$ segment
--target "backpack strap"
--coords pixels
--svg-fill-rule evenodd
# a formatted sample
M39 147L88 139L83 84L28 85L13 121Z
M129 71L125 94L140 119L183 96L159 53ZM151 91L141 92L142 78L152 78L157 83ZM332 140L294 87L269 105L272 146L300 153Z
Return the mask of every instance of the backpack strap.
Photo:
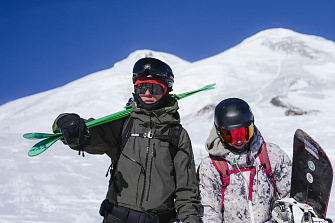
M152 134L151 132L147 133L143 133L135 134L131 133L131 131L133 124L133 118L130 116L124 120L119 143L120 146L117 155L118 158L122 152L129 137L133 137L154 138L169 141L169 150L171 157L172 161L177 153L179 140L182 129L182 125L181 124L177 124L170 127L168 135L162 135ZM107 172L106 177L107 177L109 172L114 170L115 169L115 165L112 160L112 162Z
M216 169L220 174L222 186L221 194L222 196L221 205L221 209L223 208L224 194L226 189L229 184L230 180L229 168L228 164L226 160L219 156L215 156L210 154L209 155L213 164Z
M163 140L178 139L179 139L179 136L177 135L162 135L154 134L150 131L146 133L131 133L130 132L129 137L134 137L151 138Z
M169 131L168 135L170 136L169 141L170 139L169 146L169 150L172 160L173 160L178 150L178 147L180 135L182 130L182 126L181 124L177 124L170 128Z
M119 149L116 156L118 160L118 158L120 155L126 143L128 138L130 137L130 133L133 123L133 118L130 116L123 120L121 134L120 133L119 144ZM111 160L111 163L107 171L106 176L107 178L108 176L108 175L110 172L112 177L114 174L115 167L117 163L117 160Z
M270 162L268 155L266 143L264 142L258 153L259 158L261 162L261 167L262 165L263 170L267 176L272 182L274 187L275 195L275 197L277 197L276 184L273 173L272 172Z
M182 129L181 123L176 125L172 125L174 126L170 127L167 137L160 140L164 140L168 139L169 141L169 151L172 163L174 163L174 159L177 153L178 149L179 140ZM176 177L174 165L173 166L173 170L174 182L176 182L175 176Z
M247 171L249 171L250 172L249 177L249 194L248 198L251 202L252 200L253 183L254 172L255 174L256 168L255 166L248 166L250 167L240 168L232 169L227 171L230 176L230 174L241 173Z
M230 182L230 174L238 173L239 172L250 171L249 188L249 200L252 200L252 196L253 178L256 168L255 166L248 167L240 169L234 169L230 170L227 161L223 158L219 156L215 156L210 154L209 155L213 164L216 169L220 174L220 175L222 186L221 194L222 194L221 208L223 208L224 194L226 189ZM274 177L274 176L272 172L267 150L266 143L264 142L258 153L259 158L261 163L261 166L266 175L272 182L274 186L275 196L277 198L276 185Z
M180 136L182 129L182 125L180 124L173 125L169 130L168 135L162 135L154 134L150 132L146 133L141 133L135 134L137 133L131 133L131 131L133 123L133 119L130 115L129 117L125 119L122 130L120 140L120 144L119 153L120 155L129 137L133 137L152 138L159 139L165 141L169 141L169 148L172 159L175 156L178 149L178 145Z

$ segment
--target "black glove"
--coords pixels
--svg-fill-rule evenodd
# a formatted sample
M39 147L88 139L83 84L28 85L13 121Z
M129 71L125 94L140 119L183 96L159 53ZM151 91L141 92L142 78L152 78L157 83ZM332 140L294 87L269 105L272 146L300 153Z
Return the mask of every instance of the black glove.
M81 145L84 143L84 139L85 137L89 137L90 135L89 131L84 121L79 115L75 114L69 114L67 115L62 117L58 120L57 124L60 129L67 144L70 145L73 141L79 145Z

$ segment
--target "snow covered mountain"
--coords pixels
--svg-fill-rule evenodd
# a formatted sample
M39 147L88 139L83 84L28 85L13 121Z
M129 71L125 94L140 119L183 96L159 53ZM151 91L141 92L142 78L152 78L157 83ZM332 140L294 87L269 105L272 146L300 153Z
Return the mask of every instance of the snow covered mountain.
M64 112L75 112L86 118L91 117L98 118L121 110L131 95L133 87L131 77L132 66L139 59L146 56L152 56L167 62L173 69L175 76L174 93L179 93L199 88L207 84L216 83L216 88L179 101L182 124L188 131L192 139L197 165L206 154L204 143L213 124L213 108L223 99L229 97L241 97L249 103L255 116L255 122L266 140L277 144L292 157L293 134L297 128L303 129L322 145L335 164L335 148L331 145L335 134L335 97L335 43L320 37L302 34L286 29L269 29L252 36L233 48L212 57L192 63L170 54L149 50L136 51L109 69L94 73L56 89L16 100L0 106L1 155L0 162L2 168L0 180L0 223L15 222L102 222L98 212L100 202L104 198L108 183L108 179L104 177L110 162L107 157L86 155L84 159L58 142L41 155L31 158L27 156L28 149L36 142L23 139L22 134L28 132L51 132L51 124L58 114ZM328 217L335 219L335 198L334 186L328 209Z

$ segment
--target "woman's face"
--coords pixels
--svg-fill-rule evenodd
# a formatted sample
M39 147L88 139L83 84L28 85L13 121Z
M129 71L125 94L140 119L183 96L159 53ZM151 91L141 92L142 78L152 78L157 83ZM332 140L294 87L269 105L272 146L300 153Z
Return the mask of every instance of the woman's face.
M235 143L231 144L232 143L228 143L229 145L235 147L237 149L242 149L249 141L249 140L246 142L245 142L242 140L238 138Z

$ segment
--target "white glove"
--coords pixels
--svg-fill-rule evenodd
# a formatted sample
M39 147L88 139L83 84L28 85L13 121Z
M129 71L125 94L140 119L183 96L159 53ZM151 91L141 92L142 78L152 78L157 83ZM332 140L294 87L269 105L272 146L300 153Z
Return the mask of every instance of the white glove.
M272 211L272 216L276 222L281 223L294 223L294 220L292 212L290 206L287 204L279 202L276 202Z

